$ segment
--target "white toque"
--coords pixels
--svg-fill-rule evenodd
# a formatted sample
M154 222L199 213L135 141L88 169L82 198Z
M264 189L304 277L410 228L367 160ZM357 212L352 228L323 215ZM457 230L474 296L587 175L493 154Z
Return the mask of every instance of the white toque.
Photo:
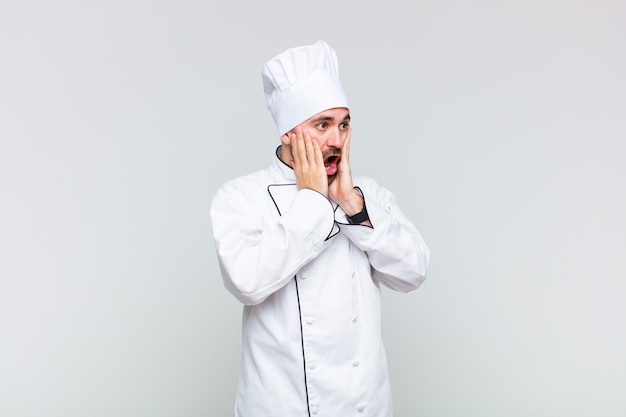
M328 109L342 107L348 108L348 102L338 76L338 64L335 52L325 41L319 41L312 45L298 47L287 50L268 61L263 68L262 75L266 105L271 112L281 136L316 114Z

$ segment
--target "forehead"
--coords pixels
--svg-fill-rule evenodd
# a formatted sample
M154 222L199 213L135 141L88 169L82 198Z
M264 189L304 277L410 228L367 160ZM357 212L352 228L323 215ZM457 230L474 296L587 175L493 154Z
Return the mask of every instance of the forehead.
M333 108L321 112L313 116L305 121L304 123L307 124L315 123L321 121L331 121L340 122L345 121L350 119L349 109L345 108Z

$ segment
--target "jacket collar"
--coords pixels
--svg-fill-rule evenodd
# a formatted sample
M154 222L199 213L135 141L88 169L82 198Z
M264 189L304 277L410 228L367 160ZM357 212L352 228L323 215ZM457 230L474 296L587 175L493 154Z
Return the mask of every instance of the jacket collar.
M279 146L276 150L271 166L273 171L274 171L278 174L277 179L279 179L279 182L283 184L295 184L296 180L295 173L293 169L279 158L279 154L281 147Z
M295 173L292 168L283 162L279 157L280 145L276 150L276 151L271 164L269 168L271 172L271 177L274 182L268 185L267 190L277 209L280 216L289 207L298 190L296 183Z

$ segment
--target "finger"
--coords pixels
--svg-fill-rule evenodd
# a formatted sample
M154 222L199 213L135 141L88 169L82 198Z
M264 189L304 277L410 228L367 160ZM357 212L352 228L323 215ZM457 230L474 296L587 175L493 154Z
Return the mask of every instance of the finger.
M291 130L288 134L291 153L291 167L295 169L296 162L297 156L296 158L297 150L297 145L295 137L295 133Z
M298 144L296 140L296 137L295 132L291 131L290 133L289 131L289 136L291 151L292 160L297 164L299 159L298 152Z
M309 138L306 132L301 129L298 129L297 134L297 140L299 144L299 149L301 169L301 173L307 172L310 170L312 163L310 155L312 146Z
M312 139L312 143L314 152L313 159L314 163L318 166L323 166L324 163L323 156L321 149L316 139Z
M341 150L341 158L339 162L339 167L344 167L349 166L350 145L351 133L351 129L352 128L348 127L347 136Z
M299 129L296 129L292 137L292 149L294 157L296 164L302 164L306 158L305 150L303 145L303 141L301 133Z
M351 127L348 127L346 140L344 143L343 149L342 152L343 153L345 154L346 158L349 157L350 149L351 131Z
M307 161L311 162L312 164L315 160L315 150L313 145L312 140L307 130L303 134L303 142L305 146L306 151L306 155Z

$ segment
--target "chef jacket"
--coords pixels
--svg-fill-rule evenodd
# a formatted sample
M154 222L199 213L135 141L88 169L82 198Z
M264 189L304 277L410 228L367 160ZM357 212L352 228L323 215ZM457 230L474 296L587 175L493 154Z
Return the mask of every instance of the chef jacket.
M230 181L220 188L213 200L211 210L212 225L221 272L226 288L244 304L242 330L242 360L234 416L239 417L347 417L351 416L392 417L392 403L385 351L381 335L380 284L405 293L416 288L424 281L429 255L429 251L418 231L399 210L392 194L367 177L353 177L353 184L363 196L372 226L348 224L346 215L338 205L312 189L297 189L294 171L276 156L268 168Z

